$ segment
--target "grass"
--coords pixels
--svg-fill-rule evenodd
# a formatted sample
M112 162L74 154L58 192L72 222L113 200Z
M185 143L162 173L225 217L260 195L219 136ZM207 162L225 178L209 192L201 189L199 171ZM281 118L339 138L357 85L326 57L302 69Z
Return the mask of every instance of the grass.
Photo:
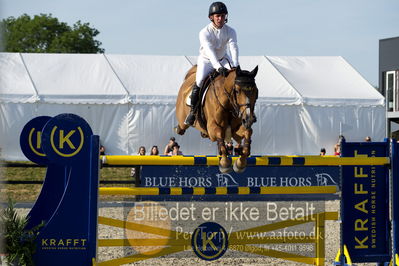
M3 165L0 165L0 174L3 181L19 181L23 180L30 181L43 181L46 173L46 167L28 167L35 164L28 162L7 162L10 163L22 163L27 165L27 167L7 167ZM16 202L34 202L39 194L42 186L41 184L3 184L0 188L0 202L7 202L9 197ZM112 181L119 180L124 180L129 181L133 179L130 175L130 168L117 168L107 167L100 170L100 180ZM100 200L123 200L127 197L105 196L100 196ZM124 186L131 187L135 185L131 184L119 184L116 186ZM113 186L115 185L109 184L101 186Z

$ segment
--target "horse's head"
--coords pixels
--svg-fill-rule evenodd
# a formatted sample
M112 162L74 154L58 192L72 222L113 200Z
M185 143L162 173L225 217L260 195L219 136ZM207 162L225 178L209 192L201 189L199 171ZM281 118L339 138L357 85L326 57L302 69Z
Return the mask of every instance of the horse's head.
M243 126L248 130L256 120L254 113L255 103L258 97L258 89L255 82L255 77L258 70L258 65L251 71L242 70L239 66L236 69L236 75L234 83L234 92L236 100L238 110L237 110L239 118L241 118Z

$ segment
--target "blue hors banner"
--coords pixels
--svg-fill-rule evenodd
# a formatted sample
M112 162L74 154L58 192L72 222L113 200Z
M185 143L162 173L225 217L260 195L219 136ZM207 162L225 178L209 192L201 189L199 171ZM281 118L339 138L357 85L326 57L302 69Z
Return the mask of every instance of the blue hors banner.
M342 201L343 207L343 241L347 248L353 262L374 262L378 261L382 262L389 261L390 256L389 251L389 214L388 209L389 205L388 170L387 166L369 166L360 165L358 166L343 166L343 176L342 197L346 201ZM389 157L389 147L387 143L382 142L380 143L344 143L343 148L343 156L364 157Z
M339 185L340 167L336 166L259 166L247 167L243 175L233 172L226 174L220 173L218 166L142 166L141 171L141 175L140 186L145 187L293 187L316 186ZM239 196L231 195L226 197L230 200L235 198L246 199L264 197L285 198L289 195L241 195ZM200 199L204 196L191 196ZM206 199L211 199L211 196L207 196ZM315 195L306 197L317 197Z

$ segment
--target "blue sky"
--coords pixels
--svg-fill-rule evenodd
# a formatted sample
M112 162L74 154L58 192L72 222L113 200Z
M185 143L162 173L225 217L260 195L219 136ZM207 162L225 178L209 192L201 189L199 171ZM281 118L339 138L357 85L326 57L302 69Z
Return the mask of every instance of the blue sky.
M399 36L399 1L394 0L250 0L230 0L225 2L229 11L229 25L235 28L237 32L240 55L301 56L342 56L373 85L378 85L378 44L380 39ZM70 0L0 0L0 17L5 18L9 16L17 17L24 13L31 15L43 13L49 14L70 25L79 20L86 22L101 32L96 38L103 43L102 47L110 54L146 54L169 55L197 55L199 46L198 31L208 23L207 12L211 1L195 0Z

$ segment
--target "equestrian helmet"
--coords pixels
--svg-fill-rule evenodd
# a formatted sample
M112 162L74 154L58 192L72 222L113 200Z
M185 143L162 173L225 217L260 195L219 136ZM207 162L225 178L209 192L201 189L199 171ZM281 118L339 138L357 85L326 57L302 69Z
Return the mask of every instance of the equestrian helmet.
M208 17L213 15L216 14L228 14L228 12L227 8L225 4L221 2L215 2L211 4L209 8L209 13Z

